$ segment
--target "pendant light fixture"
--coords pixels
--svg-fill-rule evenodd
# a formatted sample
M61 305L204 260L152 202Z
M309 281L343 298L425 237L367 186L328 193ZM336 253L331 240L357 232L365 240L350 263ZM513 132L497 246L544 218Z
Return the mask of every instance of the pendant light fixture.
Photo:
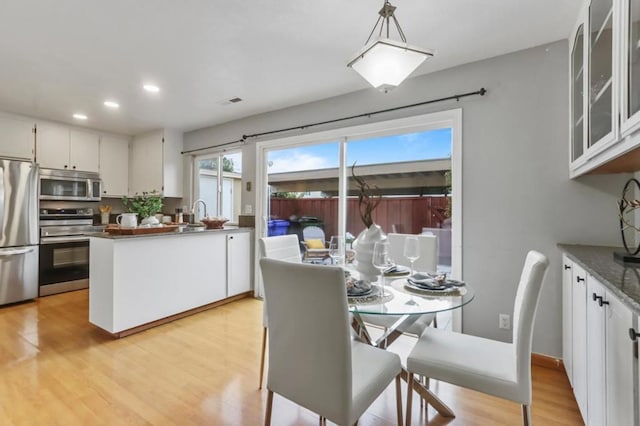
M434 50L423 49L407 44L405 36L394 14L396 7L385 1L378 18L364 46L347 65L355 70L373 86L386 93L396 87L422 64L428 58L435 54ZM391 18L402 41L393 40L389 38L390 32L390 22ZM379 25L380 27L376 39L369 43Z

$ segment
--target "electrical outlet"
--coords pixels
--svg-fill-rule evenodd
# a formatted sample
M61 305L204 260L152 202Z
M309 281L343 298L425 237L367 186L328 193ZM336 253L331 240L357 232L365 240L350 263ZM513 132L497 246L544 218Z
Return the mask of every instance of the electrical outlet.
M509 330L510 328L510 315L506 314L499 314L499 328Z

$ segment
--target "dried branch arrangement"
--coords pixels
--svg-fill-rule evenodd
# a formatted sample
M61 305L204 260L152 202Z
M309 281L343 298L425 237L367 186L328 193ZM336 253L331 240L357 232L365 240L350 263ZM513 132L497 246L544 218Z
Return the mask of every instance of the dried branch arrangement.
M630 219L624 216L630 216L632 212L640 207L640 200L626 200L624 198L618 201L619 215L620 220L624 223L625 227L623 229L631 228L640 233L640 227L636 226L631 223Z
M362 221L368 229L373 224L372 215L373 212L381 202L382 196L379 192L379 188L375 185L371 186L361 177L355 175L355 167L356 163L354 162L351 169L352 176L357 183L359 187L358 201L359 207L359 214ZM378 194L374 194L376 191Z

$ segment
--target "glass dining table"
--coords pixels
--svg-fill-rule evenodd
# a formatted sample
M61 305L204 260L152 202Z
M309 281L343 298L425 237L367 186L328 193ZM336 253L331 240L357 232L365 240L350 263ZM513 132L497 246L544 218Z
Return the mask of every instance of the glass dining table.
M371 345L385 349L416 321L424 314L433 314L461 308L472 301L475 296L474 288L467 284L444 291L432 291L417 289L411 286L406 278L387 279L390 283L384 286L372 285L373 290L370 294L354 297L348 297L348 305L353 318L352 327L359 339ZM453 411L447 406L432 392L418 381L414 379L413 388L444 417L455 417ZM374 315L389 316L393 318L390 324L378 338L373 339L367 329L364 318ZM408 374L403 368L403 380L408 380Z

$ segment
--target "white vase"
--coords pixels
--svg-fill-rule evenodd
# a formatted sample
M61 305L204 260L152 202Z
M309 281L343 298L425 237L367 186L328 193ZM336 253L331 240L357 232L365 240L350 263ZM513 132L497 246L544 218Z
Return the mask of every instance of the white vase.
M359 273L361 279L372 282L376 281L378 276L380 275L380 271L372 264L373 250L375 243L386 239L386 235L382 231L381 227L376 224L372 224L371 226L360 233L353 243L353 247L355 251L356 269Z
M141 222L142 225L156 225L160 223L158 219L154 216L148 216L150 217L143 218Z

